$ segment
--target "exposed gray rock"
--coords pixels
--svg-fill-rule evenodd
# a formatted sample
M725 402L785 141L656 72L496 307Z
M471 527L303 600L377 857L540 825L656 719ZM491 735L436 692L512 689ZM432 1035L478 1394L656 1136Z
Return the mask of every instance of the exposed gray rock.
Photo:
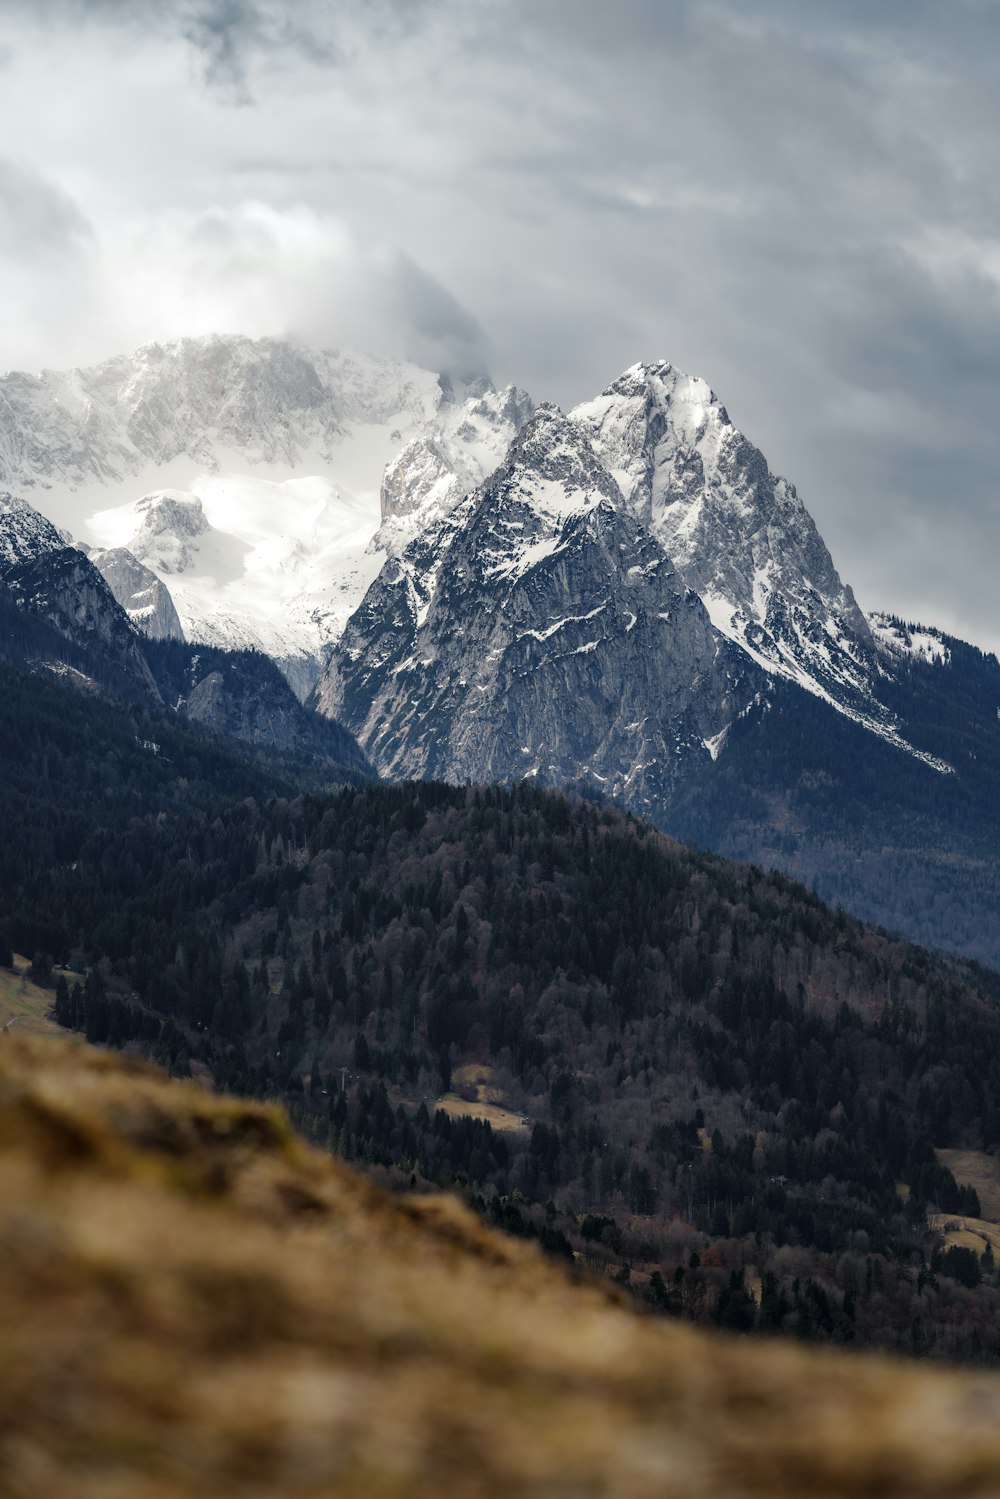
M552 407L541 407L515 441L504 464L484 486L387 564L336 647L318 692L319 706L352 729L380 772L478 782L534 775L548 782L586 784L646 810L663 799L687 763L704 761L736 710L764 680L758 669L716 632L699 598L680 580L659 543L632 513L578 426Z
M119 603L139 630L149 638L184 640L184 633L167 586L126 548L91 551L90 559L101 573Z
M227 651L211 647L162 642L146 646L164 700L177 715L195 722L215 735L288 753L318 763L332 779L372 778L372 770L352 735L340 725L308 709L299 702L281 671L269 657L257 651Z
M870 629L849 588L842 583L827 549L793 485L771 473L763 454L737 429L707 383L661 362L633 366L596 398L570 413L588 434L599 457L614 476L634 513L653 531L689 585L699 593L716 627L737 643L770 674L789 679L884 728L892 719L872 698L875 661Z
M445 403L435 419L410 439L385 468L380 491L381 524L376 543L392 553L399 552L418 531L442 519L459 500L476 488L495 470L535 408L530 395L510 384L500 392L490 386L461 404Z
M141 649L139 636L101 574L85 555L75 548L60 547L4 569L1 578L17 606L51 626L71 644L86 653L96 662L99 678L109 673L140 695L159 700L158 690Z

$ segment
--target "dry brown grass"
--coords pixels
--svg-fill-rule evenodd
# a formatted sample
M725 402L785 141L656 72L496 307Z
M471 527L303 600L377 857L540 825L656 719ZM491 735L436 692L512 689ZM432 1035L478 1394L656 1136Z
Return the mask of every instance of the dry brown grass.
M1000 1223L1000 1162L993 1156L981 1151L956 1149L940 1149L936 1153L942 1164L949 1168L959 1185L974 1186L979 1197L982 1218L991 1223Z
M51 1017L50 1013L54 998L53 992L35 985L27 976L30 965L30 960L20 954L14 954L14 970L0 967L0 1029L31 1035L57 1035L65 1038L68 1034ZM69 975L74 981L78 975Z
M493 1129L513 1133L525 1133L531 1128L520 1115L504 1106L500 1090L495 1086L493 1069L488 1064L464 1064L453 1071L452 1077L456 1088L463 1092L450 1092L438 1099L436 1105L452 1117L472 1117L488 1121ZM464 1095L473 1094L471 1098Z
M471 1101L461 1098L454 1093L448 1093L436 1101L436 1106L452 1117L472 1117L488 1121L493 1129L513 1133L527 1133L530 1126L522 1121L519 1115L497 1104L480 1101Z
M1000 1226L990 1221L961 1215L936 1213L927 1215L930 1228L943 1233L946 1247L957 1244L973 1248L981 1255L987 1243L991 1245L995 1256L1000 1257Z
M1000 1380L741 1340L728 1341L638 1316L598 1286L575 1285L529 1246L494 1235L447 1198L393 1199L296 1139L279 1111L218 1097L93 1049L9 1035L0 1038L0 1493L13 1499L356 1499L507 1499L694 1499L979 1496L1000 1494Z

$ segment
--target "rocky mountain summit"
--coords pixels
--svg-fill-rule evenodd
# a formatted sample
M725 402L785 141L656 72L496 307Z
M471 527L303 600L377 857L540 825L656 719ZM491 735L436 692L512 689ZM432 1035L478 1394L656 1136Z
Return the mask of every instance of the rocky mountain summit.
M386 775L433 775L458 781L536 775L555 784L591 785L652 816L663 814L677 780L719 753L731 725L777 680L789 681L943 774L950 765L910 743L882 692L886 658L792 485L770 473L763 455L736 429L707 385L662 363L632 366L599 397L564 416L552 407L538 408L492 477L456 506L442 489L435 513L415 482L423 526L385 567L332 652L316 696L322 710L344 717Z
M871 699L872 641L868 623L839 575L811 517L790 482L771 473L764 455L732 424L727 412L706 383L661 362L631 367L596 399L575 408L571 415L587 431L598 455L617 480L632 510L652 531L689 585L697 591L717 628L773 675L785 677L837 703L888 724Z
M701 601L679 579L661 546L624 503L619 489L578 426L552 407L541 407L516 439L504 463L486 484L388 563L336 648L317 695L320 707L353 728L380 769L389 774L486 781L530 774L557 783L587 783L640 807L664 797L688 756L705 756L742 699L764 680L714 629Z

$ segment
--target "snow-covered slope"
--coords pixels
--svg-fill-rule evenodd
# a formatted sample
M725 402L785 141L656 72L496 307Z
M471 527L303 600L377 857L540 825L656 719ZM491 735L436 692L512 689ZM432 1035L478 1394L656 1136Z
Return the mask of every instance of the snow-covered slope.
M145 347L92 368L33 376L16 372L0 377L0 481L60 490L55 499L94 483L110 486L139 475L151 464L160 469L179 459L216 472L225 453L238 453L247 464L297 469L312 456L327 460L353 439L364 442L364 428L388 428L401 417L408 426L433 416L444 397L436 375L412 365L337 352L317 352L290 340L214 336Z
M947 665L951 658L951 651L943 632L934 628L905 622L894 616L881 612L874 612L868 615L868 620L877 648L892 661L914 659L930 663Z
M0 491L0 571L20 563L31 561L46 552L57 550L66 545L66 540L55 526L26 501L6 491Z
M168 586L187 638L237 649L258 648L277 660L302 698L314 683L325 646L335 638L377 572L382 558L371 550L372 510L321 477L304 477L279 483L250 475L203 475L190 491L161 490L91 518L90 531L108 545L124 547Z
M380 547L411 535L494 468L532 404L522 391L496 392L485 378L456 390L447 379L410 364L339 352L317 352L289 340L213 337L149 346L89 370L0 377L0 477L27 490L50 517L88 545L129 551L168 588L187 638L233 648L256 646L279 660L300 696L309 691L329 647L381 566ZM440 482L428 485L421 465L436 454ZM372 541L383 519L387 534Z
M460 499L474 490L500 466L513 440L535 410L529 394L510 384L500 392L486 387L460 404L444 405L433 422L412 438L387 465L382 480L380 496L382 520L377 543L390 553L399 553L410 539L428 526L443 518Z
M662 362L633 365L598 397L577 407L570 415L584 428L638 517L649 526L690 586L697 591L717 628L740 646L771 675L783 676L880 726L887 720L871 694L873 657L869 627L792 484L772 474L764 457L733 424L709 385Z

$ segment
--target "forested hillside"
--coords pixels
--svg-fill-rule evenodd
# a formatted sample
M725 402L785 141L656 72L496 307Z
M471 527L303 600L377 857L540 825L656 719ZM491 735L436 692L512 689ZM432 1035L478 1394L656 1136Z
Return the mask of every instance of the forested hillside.
M967 963L942 959L864 927L784 878L687 851L632 818L525 785L512 790L419 786L352 788L330 796L232 800L207 817L173 810L90 831L71 851L56 850L14 891L16 859L5 876L11 945L90 970L82 988L57 987L57 1016L93 1040L140 1047L176 1070L210 1075L220 1087L284 1099L312 1137L396 1182L457 1186L492 1221L623 1280L664 1312L727 1325L976 1359L1000 1354L1000 1298L992 1267L927 1236L928 1209L976 1214L979 1202L937 1162L935 1146L1000 1144L1000 978Z
M72 866L98 829L112 838L136 822L177 817L194 818L236 798L290 795L303 784L321 786L357 777L356 771L307 754L281 753L267 746L244 747L222 742L197 725L185 722L154 702L117 703L96 691L90 678L82 677L83 686L72 686L44 671L35 676L0 663L0 912L17 925L29 952L55 944L49 933L51 904L47 893L54 871ZM46 626L17 614L14 624L24 623L23 634L7 637L10 651L20 639L31 654L44 646Z
M662 821L674 835L733 857L776 866L816 888L823 897L928 944L1000 966L1000 859L1000 667L996 658L950 637L942 637L948 661L900 661L881 687L882 696L904 724L911 743L954 768L945 775L870 735L816 698L778 685L729 731L724 752L678 798Z

